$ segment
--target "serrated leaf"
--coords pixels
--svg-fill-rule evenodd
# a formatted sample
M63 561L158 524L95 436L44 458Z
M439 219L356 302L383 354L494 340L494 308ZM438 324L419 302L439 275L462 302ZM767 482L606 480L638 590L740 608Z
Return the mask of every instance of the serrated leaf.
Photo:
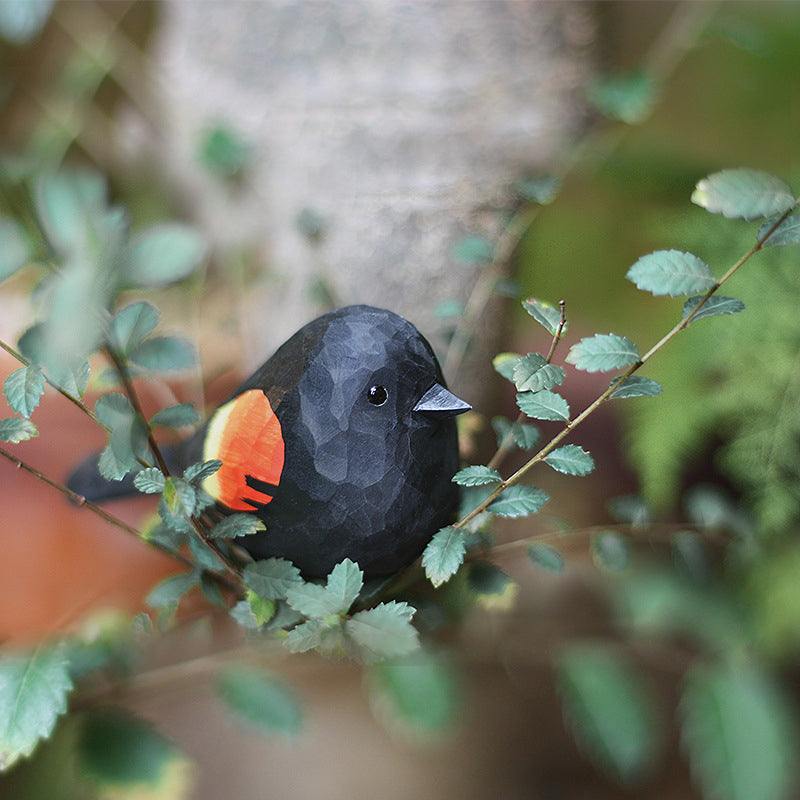
M132 363L143 369L158 372L170 372L186 370L195 367L197 363L197 354L193 345L186 340L174 337L153 337L143 342L129 353L129 358Z
M525 516L535 513L550 499L546 492L538 488L526 485L513 485L508 488L488 506L487 510L491 513L506 517L518 517Z
M186 482L191 483L196 485L202 482L206 478L216 473L222 467L222 461L216 459L212 459L207 461L195 463L187 467L183 474L183 478Z
M4 393L9 404L14 411L28 419L39 404L41 396L44 392L44 375L38 365L31 364L15 370L8 375L4 383Z
M563 572L565 565L564 557L558 550L547 544L539 542L532 542L527 549L527 555L532 562L546 571L557 573Z
M446 662L420 649L412 655L399 660L393 660L372 666L367 675L370 696L373 706L377 707L381 718L389 717L389 721L425 733L438 732L453 720L458 706L458 689L453 671Z
M535 392L552 388L562 383L565 377L564 370L547 362L543 355L536 353L530 353L520 358L515 364L512 376L513 381L519 391L530 391Z
M699 181L692 195L691 200L711 213L720 213L729 218L738 218L748 220L782 214L795 206L795 198L789 186L777 177L763 171L743 168L735 168L715 173Z
M494 249L491 243L481 237L475 236L464 237L464 238L457 242L452 251L453 258L458 261L472 265L481 264L479 263L491 261Z
M160 313L157 308L148 302L142 301L127 306L116 313L109 324L108 333L109 342L114 349L122 355L126 355L143 343L157 326L160 320Z
M589 474L594 468L594 461L590 454L577 445L569 444L554 450L544 459L553 469L566 474L576 476L583 476Z
M135 236L131 241L126 262L124 280L127 285L141 287L160 287L182 280L190 275L200 264L205 257L207 248L205 241L194 228L178 223L161 223L150 227Z
M800 214L794 213L786 217L764 243L763 247L793 244L800 244ZM758 241L762 239L778 221L780 215L765 221L760 227L757 236Z
M163 409L155 414L151 420L151 425L158 425L175 428L179 428L194 425L199 421L200 417L193 403L181 403Z
M477 486L499 482L503 479L498 471L488 466L475 466L467 467L457 472L452 479L454 483L464 486Z
M307 652L312 649L321 648L326 641L330 641L331 627L320 619L311 619L298 625L288 632L285 641L285 645L290 652L297 654ZM337 624L336 628L338 637L342 637L341 628Z
M337 598L329 593L326 587L312 583L302 582L292 586L286 593L286 602L297 611L307 617L322 619L343 612Z
M302 584L302 580L299 569L287 560L279 558L271 558L250 563L244 568L242 578L245 585L261 597L270 600L277 600L284 599L289 589Z
M522 302L523 307L530 316L547 330L551 335L555 336L561 321L562 314L561 310L544 301L531 297Z
M732 314L740 312L745 309L745 304L740 300L733 298L721 296L715 294L709 297L697 313L693 316L691 322L694 322L705 317L727 314ZM689 315L699 304L703 300L703 296L695 296L686 300L683 307L682 318L686 319Z
M199 583L199 575L193 571L170 576L158 583L149 593L146 598L146 603L153 608L165 608L177 606L181 598Z
M619 779L629 782L643 777L657 765L660 746L660 731L651 700L638 676L624 660L602 646L580 644L567 646L555 667L565 717L578 743L597 766Z
M689 672L679 707L682 743L689 756L693 772L706 796L731 800L778 800L790 796L795 785L798 756L798 737L797 724L791 713L792 700L772 679L755 665L738 663L695 668Z
M363 585L363 572L356 563L348 558L336 565L328 576L326 589L331 596L338 604L338 611L346 612L357 598Z
M415 608L404 602L390 601L378 605L373 608L358 612L344 622L345 633L362 649L367 651L366 655L380 660L408 655L419 648L419 634L411 623Z
M165 488L166 480L161 470L155 467L142 469L134 478L134 486L141 492L147 494L158 494Z
M0 772L7 770L21 758L29 756L40 741L50 736L60 715L66 712L68 695L72 688L67 659L58 647L39 647L31 653L19 654L5 653L0 656L0 722Z
M424 550L421 563L427 577L434 587L438 587L447 581L457 572L463 561L466 550L466 532L462 529L449 526L438 531L432 538Z
M597 334L591 337L583 338L571 348L565 360L579 369L591 372L615 370L630 366L638 361L640 357L638 349L635 344L625 337L610 333L608 334Z
M26 264L30 258L30 249L23 230L16 222L7 218L0 218L0 282L9 277Z
M520 358L519 354L507 352L503 352L494 357L492 363L496 372L508 380L513 382L513 376L515 365Z
M592 536L591 545L593 559L599 567L612 572L620 572L627 568L631 560L630 545L627 539L616 531L606 530Z
M568 402L559 394L548 390L542 390L537 392L521 392L517 394L516 401L518 406L526 415L535 419L545 420L568 421L570 414Z
M93 786L92 797L140 797L155 798L188 796L191 788L191 764L175 745L159 733L147 722L115 709L94 709L83 715L75 748L76 769Z
M276 616L278 601L265 599L249 589L246 594L246 600L257 626L265 625L271 621Z
M290 737L295 736L300 733L302 726L302 708L295 695L284 682L260 670L241 665L232 664L222 668L217 677L217 689L229 709L242 720L265 732Z
M648 291L657 296L662 295L676 296L707 292L716 284L716 280L707 264L701 259L690 253L672 249L655 251L639 258L628 270L626 277L641 290Z
M18 443L38 436L38 429L28 418L13 417L0 420L0 441L11 443Z
M617 384L616 388L611 393L610 398L615 399L620 399L643 396L644 397L651 397L659 395L663 392L663 388L657 381L637 375L633 375L620 382L618 378L612 381L612 385Z
M218 523L210 530L208 535L212 538L227 539L253 534L266 529L264 522L255 515L246 513L237 513L229 515Z

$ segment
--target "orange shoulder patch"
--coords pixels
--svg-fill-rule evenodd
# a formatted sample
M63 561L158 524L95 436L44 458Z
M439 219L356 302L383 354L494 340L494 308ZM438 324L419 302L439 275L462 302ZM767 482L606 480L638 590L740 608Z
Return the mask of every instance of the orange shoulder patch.
M267 488L255 488L247 484L248 476L263 484L278 485L284 464L284 444L280 424L267 398L260 389L246 391L218 409L210 420L203 450L203 460L218 459L222 461L222 468L204 480L203 488L220 503L230 509L238 511L252 511L256 506L268 503L274 498Z

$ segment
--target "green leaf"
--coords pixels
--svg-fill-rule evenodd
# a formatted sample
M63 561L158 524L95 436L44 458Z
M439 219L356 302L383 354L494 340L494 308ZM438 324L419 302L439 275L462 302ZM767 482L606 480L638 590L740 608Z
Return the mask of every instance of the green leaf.
M626 277L641 290L648 291L657 296L662 295L676 296L708 291L717 283L709 267L704 261L693 254L672 249L655 251L639 258L628 270Z
M392 723L424 733L434 733L440 731L453 721L458 707L458 689L452 669L438 657L419 649L412 655L399 660L388 661L372 666L367 674L367 684L372 704L378 709L380 717Z
M537 427L529 423L511 422L505 418L499 416L492 419L491 424L497 436L497 443L499 448L510 433L515 444L523 450L530 450L536 445L540 438L540 433Z
M532 542L527 549L527 555L532 562L546 571L556 573L564 572L565 564L564 557L558 550L551 546L540 542Z
M720 213L729 218L738 218L748 220L782 214L797 205L790 187L777 177L762 171L742 168L724 170L713 174L699 181L692 195L691 200L711 213Z
M551 203L557 194L560 187L560 181L555 175L544 175L536 177L519 180L515 185L517 192L526 200L544 205Z
M740 312L745 309L744 303L738 299L721 296L715 294L709 297L702 307L692 318L691 322L707 317L726 314L732 314ZM682 317L685 319L699 304L703 300L703 296L695 296L686 300L683 307Z
M265 625L271 621L276 616L278 601L265 599L249 589L246 594L247 603L257 626Z
M183 480L194 485L200 484L206 478L215 473L222 467L222 461L216 459L212 459L207 461L195 463L187 467L183 474Z
M657 767L660 748L660 730L651 699L639 677L623 659L601 645L578 644L568 646L558 660L556 672L564 714L577 742L596 765L616 778L628 782L640 779Z
M562 396L549 390L541 390L536 392L521 392L517 394L516 399L517 405L526 415L535 419L545 420L568 421L570 413L569 405Z
M141 470L134 478L134 486L141 492L147 494L160 494L164 489L166 484L166 480L161 470L155 467L149 467Z
M565 360L579 369L591 372L616 370L627 367L639 361L639 351L635 344L625 337L610 334L597 334L591 337L583 338L576 344L572 346Z
M292 738L301 732L303 717L301 705L295 695L284 682L260 670L241 665L233 664L222 668L217 677L217 689L230 711L243 721L265 732Z
M201 419L193 403L181 403L163 409L155 414L151 420L151 425L158 425L175 428L179 428L194 425Z
M199 154L202 164L211 171L225 178L230 178L240 175L251 160L252 152L252 146L242 138L237 131L226 125L217 124L204 131Z
M82 716L79 738L76 744L77 768L83 777L88 778L93 786L92 797L149 797L186 796L190 789L191 765L186 757L168 740L156 731L149 723L117 710L107 709L95 709Z
M17 417L13 417L0 420L0 441L11 443L18 443L38 436L38 429L29 419Z
M210 538L227 539L249 535L265 530L266 527L262 520L253 514L243 513L236 513L226 517L214 526L209 532Z
M486 508L491 513L506 517L518 517L525 516L535 513L546 503L549 498L546 492L538 488L526 485L516 485L509 487Z
M327 587L312 583L303 582L292 586L287 592L286 597L287 603L297 611L307 617L320 619L346 612L348 608L343 608L337 597L329 592Z
M785 218L770 236L764 243L764 247L771 246L775 246L800 243L800 214L794 213ZM757 236L758 241L762 239L778 221L780 215L766 220L760 227Z
M291 588L303 584L300 572L291 562L280 558L270 558L250 563L244 568L242 578L246 586L261 597L270 600L277 600L284 599Z
M82 397L87 388L91 371L89 364L84 358L78 358L70 363L64 362L49 365L49 377L51 382L74 396Z
M522 304L527 313L538 323L544 327L554 337L561 322L562 314L561 310L544 301L532 297L525 300Z
M629 124L639 124L648 118L655 103L657 91L656 85L652 77L643 71L634 71L624 74L600 78L588 87L587 92L588 99L601 113L610 118L619 120Z
M28 419L39 404L41 396L44 392L44 376L38 365L31 364L15 370L9 374L4 383L4 393L9 404L14 411Z
M536 353L529 353L518 360L514 366L512 378L518 390L535 392L552 388L562 383L565 377L564 370L547 362L543 355Z
M183 480L172 476L166 477L162 498L171 514L176 515L185 515L187 518L194 514L197 500L197 495L195 487Z
M445 583L457 572L463 561L466 550L466 532L462 529L449 526L438 531L432 538L424 550L421 563L427 577L435 588Z
M0 758L0 772L7 770L21 758L29 756L40 741L49 737L53 731L58 717L67 711L67 698L72 688L67 661L60 648L40 646L30 653L15 654L7 652L0 655Z
M146 602L151 608L173 608L177 606L183 596L199 584L199 577L198 573L193 571L170 576L156 585L147 595Z
M187 277L198 267L205 257L207 249L204 239L191 227L177 223L161 223L150 227L135 236L130 243L124 278L127 285L139 287L160 287L182 280Z
M456 473L452 480L456 483L463 486L476 486L500 482L502 478L499 472L492 468L485 466L469 466Z
M169 372L186 370L195 367L197 363L197 354L193 345L186 340L174 337L154 337L146 340L129 353L129 358L131 362L141 368L157 372Z
M515 353L504 352L495 356L492 362L494 369L502 376L508 380L513 382L513 378L514 368L517 362L521 357Z
M593 558L597 566L611 572L619 572L624 570L628 567L631 558L629 541L616 531L606 530L592 536L591 545Z
M31 259L30 249L23 230L17 223L10 219L0 217L0 282L9 277L26 264Z
M472 265L476 265L481 263L490 261L493 257L494 248L491 243L480 237L476 236L470 236L464 238L457 242L452 251L453 258L457 261Z
M345 632L368 657L382 659L406 656L419 648L419 634L410 622L416 610L405 602L390 601L378 605L373 608L358 612L344 622Z
M554 469L565 474L576 476L583 476L589 474L594 468L594 462L590 454L577 445L570 444L553 450L544 460Z
M143 343L157 326L160 320L160 313L156 307L144 300L127 306L116 313L109 325L108 336L111 346L122 355L126 355Z
M615 399L621 399L635 397L651 397L659 395L663 392L663 388L657 381L644 377L636 375L632 375L620 382L619 378L612 380L611 385L617 384L616 388L611 392L610 398Z
M363 585L363 571L359 568L358 564L347 558L335 566L328 577L326 589L338 601L340 610L345 611L355 602Z
M38 35L45 26L56 0L17 0L17 2L7 2L0 3L0 35L9 42L18 46L26 45L38 36Z
M291 653L302 653L314 649L325 652L344 651L344 634L340 619L334 625L321 619L311 619L298 625L288 632L284 643Z
M754 664L731 663L693 668L687 676L680 707L682 745L688 752L693 772L705 796L737 800L777 800L791 796L794 789L799 752L797 724L792 714L792 699L772 679Z

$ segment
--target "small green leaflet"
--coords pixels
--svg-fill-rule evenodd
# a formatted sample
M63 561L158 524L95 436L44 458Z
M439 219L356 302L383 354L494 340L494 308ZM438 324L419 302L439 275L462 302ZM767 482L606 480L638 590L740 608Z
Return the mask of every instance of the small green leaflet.
M663 387L655 380L641 376L633 375L620 382L619 378L612 380L611 385L617 384L615 389L611 393L610 398L615 399L619 399L635 397L652 397L663 393Z
M499 416L492 419L491 424L496 434L498 447L502 446L502 444L510 433L514 442L519 448L525 450L530 450L536 445L540 437L540 433L537 427L529 423L510 422L507 418Z
M346 613L357 597L363 585L363 573L357 565L349 559L345 559L334 567L327 579L325 586L304 582L293 586L287 591L286 600L291 607L307 617L322 619L331 615Z
M800 213L794 213L785 218L765 242L763 246L775 246L800 243ZM781 216L776 216L765 221L760 227L757 236L758 241L762 239L778 221Z
M314 618L298 625L288 632L285 640L285 644L288 650L293 653L303 653L316 648L332 650L343 646L343 633L340 625L331 625L320 619Z
M29 654L19 654L5 653L0 656L0 708L4 709L0 717L0 772L7 770L21 758L29 756L41 740L50 737L58 717L67 710L67 698L72 688L67 659L59 648L41 646Z
M717 282L707 264L693 254L672 249L656 251L641 257L629 268L626 277L641 290L648 291L657 296L663 295L676 296L709 291Z
M535 392L551 388L562 383L565 377L564 370L547 362L543 355L536 353L530 353L518 359L513 368L512 379L519 391L530 391Z
M491 513L506 517L521 517L537 512L546 502L549 498L546 492L538 488L526 485L511 485L486 508Z
M594 462L590 454L574 443L553 450L544 460L554 469L565 474L576 476L583 476L589 474L594 468Z
M408 655L419 648L419 634L410 622L416 610L405 602L391 601L377 605L373 608L357 612L344 623L344 632L356 644L365 660L395 658Z
M253 514L243 513L236 513L226 517L214 526L209 532L210 537L216 539L228 539L253 534L266 529L266 527L262 520Z
M541 325L554 337L561 322L562 314L561 310L543 301L532 297L525 300L522 304L527 313L537 322Z
M134 478L134 486L141 492L147 494L158 494L164 490L166 484L166 480L161 470L155 467L142 469Z
M565 565L564 558L558 550L547 544L539 542L533 542L528 546L527 554L530 560L535 564L546 571L556 573L563 572Z
M197 354L193 345L186 340L174 337L153 337L146 340L129 352L129 358L132 364L144 369L156 372L170 372L191 369L197 364Z
M0 218L0 281L4 280L13 274L27 263L30 258L29 246L22 229L15 221L5 218Z
M109 324L108 337L112 347L122 355L126 355L144 342L160 321L160 313L156 307L144 300L127 306L117 312Z
M579 369L591 372L608 371L627 367L636 363L640 357L638 349L635 344L625 337L610 333L596 335L582 339L570 349L565 360Z
M131 240L125 264L124 280L127 286L150 287L164 286L181 280L187 277L199 266L206 254L206 243L194 228L178 223L162 223L150 227L140 233Z
M249 564L244 568L242 578L245 585L259 596L268 600L275 600L284 599L291 588L303 584L300 572L291 562L280 558L270 558Z
M499 483L502 479L500 473L495 469L485 466L469 466L459 471L453 478L453 482L463 486L476 486L494 483Z
M44 375L38 365L31 364L15 370L9 374L4 383L4 393L9 404L14 411L24 417L29 418L39 403L41 396L44 392Z
M563 397L556 393L549 390L543 390L536 392L521 392L517 394L516 401L518 406L526 415L535 419L545 420L568 421L570 413L569 405Z
M18 443L29 439L38 436L38 429L28 418L12 417L0 420L0 441L11 443Z
M230 710L242 720L268 733L291 737L299 733L302 726L302 709L295 695L284 682L260 670L243 665L231 664L221 668L217 678L217 689Z
M494 357L492 363L495 370L502 376L508 380L513 382L514 378L514 369L518 360L522 357L517 353L503 352Z
M216 459L212 459L204 462L200 462L191 465L184 470L183 478L187 483L198 484L211 475L217 472L222 467L222 461Z
M163 409L155 414L151 420L151 425L159 425L168 427L179 428L193 425L199 421L200 417L196 409L192 403L181 403Z
M438 587L450 579L462 564L466 550L466 532L462 529L449 526L442 529L435 534L424 550L421 562L427 577L434 587Z
M709 297L703 305L692 318L691 322L694 322L705 317L727 314L732 314L740 312L745 309L745 304L741 301L734 298L715 295ZM684 303L682 315L684 320L700 303L703 299L702 295L688 298Z
M192 571L171 576L163 580L151 590L146 599L147 604L153 608L175 608L182 597L199 583L199 575L196 571Z
M777 177L762 171L742 168L724 170L713 174L699 181L691 197L692 202L704 208L711 213L721 213L724 217L750 220L782 214L796 206L795 198L789 186Z

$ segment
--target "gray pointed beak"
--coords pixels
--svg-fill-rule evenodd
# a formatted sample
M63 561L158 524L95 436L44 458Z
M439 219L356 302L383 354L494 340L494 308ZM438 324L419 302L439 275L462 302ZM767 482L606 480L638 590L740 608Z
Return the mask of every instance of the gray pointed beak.
M455 416L470 410L472 407L452 393L439 383L434 383L432 387L424 394L413 408L414 412L430 413L443 418Z

